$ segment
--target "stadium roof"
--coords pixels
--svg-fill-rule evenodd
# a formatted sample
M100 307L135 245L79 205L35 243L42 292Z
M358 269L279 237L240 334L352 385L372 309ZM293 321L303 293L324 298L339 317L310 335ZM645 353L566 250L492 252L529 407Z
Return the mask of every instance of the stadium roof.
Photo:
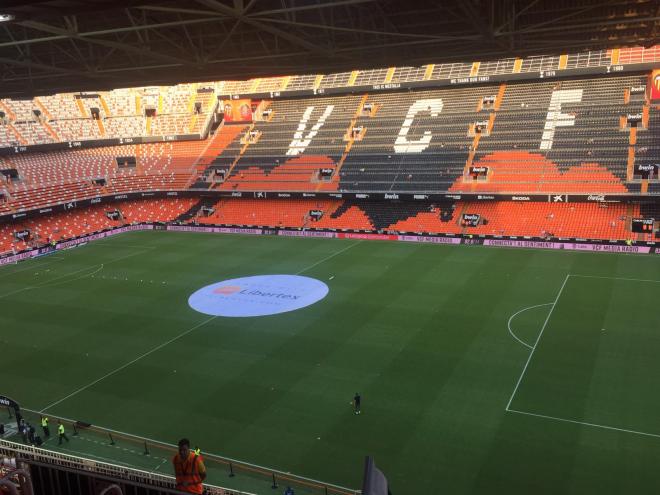
M367 68L503 58L527 55L557 54L631 45L651 46L657 42L660 22L660 3L653 0L229 0L4 0L0 5L0 13L15 18L0 23L0 97L17 97L62 92L199 81L245 79L252 77L312 73L326 73Z

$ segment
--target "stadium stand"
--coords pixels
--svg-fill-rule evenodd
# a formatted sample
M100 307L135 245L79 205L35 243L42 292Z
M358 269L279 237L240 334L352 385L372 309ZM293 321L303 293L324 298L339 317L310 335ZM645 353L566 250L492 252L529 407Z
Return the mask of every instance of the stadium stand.
M182 221L202 224L283 228L298 228L443 234L467 234L497 236L524 236L536 238L571 238L613 240L654 240L651 234L634 235L629 231L632 217L660 218L660 211L656 204L636 204L580 203L570 204L511 202L450 202L440 203L418 202L413 203L345 200L291 199L273 200L251 199L221 199L168 198L151 200L126 201L96 205L89 208L58 213L0 227L0 252L17 251L27 248L28 244L15 239L13 233L28 228L33 234L33 240L44 242L71 238L124 224L144 222L159 222ZM461 221L464 214L480 216L476 226L463 225ZM107 218L106 211L121 211L121 218L114 220ZM317 220L310 215L313 210L322 212L321 218ZM205 214L202 207L208 208L213 213Z
M626 239L631 237L630 230L626 227L631 217L626 204L585 203L569 204L537 203L494 202L490 203L469 203L461 209L465 213L481 215L480 225L473 227L467 227L462 233L512 236L547 237L597 239Z
M143 228L480 244L485 236L519 244L527 241L574 240L627 253L634 242L648 242L644 250L660 255L660 96L652 103L649 71L660 69L660 46L648 46L657 41L658 8L651 2L458 2L448 19L429 17L431 3L409 2L415 9L402 9L406 2L202 2L204 9L184 9L185 2L117 2L118 18L127 16L131 25L118 24L109 8L112 2L12 2L19 6L3 13L3 95L29 95L56 87L71 91L99 83L99 90L0 99L0 262L12 263L88 241L84 236L130 225ZM17 295L4 361L24 379L7 390L23 390L26 404L36 399L43 384L54 395L44 394L33 420L61 409L75 419L65 421L77 437L66 450L40 439L20 442L12 424L0 435L0 482L18 468L32 474L21 494L180 494L182 489L208 495L295 494L356 495L363 491L318 482L312 476L356 483L351 453L329 438L346 429L335 421L349 397L322 390L303 380L305 372L327 375L342 387L356 381L342 371L341 361L351 361L353 343L383 362L385 391L406 399L407 373L414 380L426 372L436 386L421 408L393 420L401 427L388 431L388 416L375 411L384 434L371 443L396 493L425 492L415 486L447 487L449 492L533 491L534 463L508 472L493 460L537 457L551 467L537 476L541 491L579 492L580 486L607 486L613 477L595 477L599 467L617 465L634 481L621 486L657 486L657 478L643 471L633 454L648 452L657 427L636 420L628 411L656 406L642 394L621 415L596 401L632 383L626 369L611 383L594 375L605 367L594 351L586 353L586 379L562 365L558 378L577 383L575 412L530 403L540 395L551 397L541 386L532 391L536 372L551 368L533 357L550 317L575 308L594 312L597 325L583 325L588 338L582 344L577 331L566 337L568 352L596 347L606 353L616 348L615 329L590 302L578 301L571 277L591 279L597 297L630 312L621 322L641 323L636 313L648 309L639 296L649 289L615 283L652 282L634 258L605 257L603 278L594 269L596 261L575 270L575 259L562 261L567 271L557 294L553 275L562 278L558 253L532 266L537 281L522 285L524 260L515 252L505 262L477 249L486 269L471 269L460 246L445 261L408 243L411 258L395 253L351 252L358 269L317 268L357 244L319 250L309 242L309 260L295 252L303 269L291 270L323 280L339 277L319 315L334 324L330 340L305 323L303 330L270 328L251 353L241 352L226 320L219 332L207 326L216 316L187 324L188 289L222 299L237 290L273 306L300 298L278 291L243 291L235 244L222 250L217 245L177 252L176 245L152 246L164 254L168 279L152 299L183 301L182 309L150 307L145 290L136 297L128 289L130 269L115 264L88 292L99 291L102 312L75 293L86 291L70 284L144 250L152 263L151 234L122 245L105 245L111 255L98 267L78 249L69 268L57 264L52 277L33 278L49 261L6 271L8 287L0 298ZM203 447L205 460L216 464L205 483L232 480L240 489L177 483L168 475L175 446L119 431L119 428L161 438L158 428L149 428L153 404L145 390L127 391L126 367L153 379L148 387L186 403L189 415L165 427L170 437L193 422L236 432L224 446L210 438L195 438L194 464ZM311 389L319 400L331 399L329 428L283 443L268 431L274 423L254 407L254 396L268 403L282 423L305 419L295 402ZM447 391L460 392L466 363L480 361L492 343L501 355L508 338L503 327L532 354L512 350L514 359L495 359L505 372L482 366L495 393L471 382L464 399L448 409ZM460 438L463 430L479 441L445 451L458 454L456 477L450 465L440 466L406 436L415 435L436 446L438 439ZM208 370L225 374L199 395L175 385L188 384L185 374L141 360L164 348L196 381L210 380ZM80 373L68 365L50 367L45 355L70 361L78 351L91 352L95 367L80 388ZM393 62L399 46L407 46L407 65L428 61L415 45L450 62L418 66L376 67ZM240 78L241 74L278 74L251 79L155 85L188 77L198 81L218 71ZM336 317L326 302L343 297L335 290L349 284L351 312ZM188 338L212 360L209 369L173 345ZM561 46L622 46L634 39L645 46L558 54ZM378 370L352 366L373 396L378 395ZM546 307L534 316L526 314L532 330L515 335L510 321L524 311ZM428 322L411 326L412 298L435 313ZM264 383L256 364L285 369L285 379ZM563 18L579 28L599 20L582 38L572 31L560 42ZM96 414L87 405L111 401L125 416ZM488 297L505 289L497 279L512 275L514 300ZM394 267L415 277L415 284L388 278L381 267ZM390 493L384 473L374 467L379 483L364 482L363 489ZM509 397L511 370L519 355L528 358ZM193 271L185 256L206 262L189 285L180 274ZM142 87L109 89L134 70ZM432 333L442 337L443 360L429 354ZM530 53L544 48L555 54L493 59L495 53ZM267 262L290 247L253 251ZM239 101L247 116L239 122L225 104ZM235 374L247 384L245 402L231 384ZM367 306L366 292L386 302L386 311ZM10 420L22 423L4 395L0 404ZM376 273L366 291L355 284L356 277ZM634 355L636 368L654 361L651 353ZM120 345L106 356L93 351L111 341ZM65 18L51 25L59 13L50 5L38 10L30 4L58 4ZM34 318L36 300L45 299L44 319ZM337 15L359 3L361 18ZM311 22L313 12L333 20L327 26ZM227 409L225 417L207 400L211 394ZM94 19L94 3L107 10L108 18ZM219 277L242 286L209 287ZM99 340L74 328L100 328ZM59 405L78 394L83 407ZM340 73L318 73L327 54L330 68ZM482 407L488 421L464 413ZM274 458L286 473L262 467ZM485 60L460 60L467 49ZM124 310L109 311L109 298L118 300ZM293 68L315 73L288 76L281 73ZM240 227L235 229L190 228L190 225ZM124 337L130 333L141 339L135 347ZM451 263L463 277L446 276ZM492 386L497 381L507 382L501 395ZM362 71L348 65L362 61L370 66ZM478 31L463 31L463 17ZM19 494L0 483L0 494ZM137 274L149 264L133 260ZM357 32L360 47L346 43ZM181 329L162 328L168 318ZM143 458L148 471L133 469ZM502 420L492 412L520 417ZM363 14L382 10L392 17ZM303 67L287 56L289 47ZM221 336L217 352L210 340ZM437 429L418 428L424 420ZM218 447L233 458L212 453ZM337 465L325 461L337 452ZM238 461L242 455L260 465ZM29 327L43 327L43 337Z
M643 101L624 103L624 95L630 87L644 85L644 76L623 76L603 79L513 84L387 94L277 101L270 103L271 121L256 122L249 130L255 134L256 143L247 142L245 136L228 148L222 158L232 171L221 189L254 190L317 190L313 169L334 168L340 174L339 189L346 191L432 192L449 190L583 192L626 192L627 148L630 138L630 129L619 124L623 115L642 113ZM473 185L469 180L469 166L486 166L491 169L486 178ZM491 96L496 100L491 109L482 108L482 100ZM307 161L292 161L286 158L303 153ZM639 136L648 136L647 126L639 126ZM484 129L475 133L474 126L481 121ZM346 138L354 128L358 134ZM655 110L649 124L654 126ZM363 112L365 104L373 110ZM303 138L309 132L311 141Z
M193 198L177 198L172 199L142 200L95 205L85 209L80 209L62 212L27 220L17 223L5 224L0 227L0 254L14 251L19 252L33 245L40 245L55 241L74 238L87 234L123 225L145 222L166 222L174 220L192 207L195 202ZM31 235L28 241L20 241L15 238L14 231L29 230ZM110 219L105 213L119 211L119 217L115 220Z
M16 210L84 199L103 194L143 190L166 189L186 189L192 182L195 171L194 166L203 153L218 151L217 138L205 141L157 142L159 143L90 148L44 153L29 153L0 158L0 169L11 168L18 170L19 177L6 185L12 197L7 205ZM220 130L218 136L224 136Z
M206 198L203 205L214 210L212 214L206 216L198 207L194 215L185 219L201 224L352 230L446 234L466 234L498 236L525 236L537 238L576 238L610 240L624 240L632 237L630 230L630 219L640 216L640 205L597 203L578 203L572 204L509 202L449 202L441 203L419 202L414 203L373 201L292 199L284 200L238 199L224 199L216 203ZM471 227L461 224L462 214L479 215L480 219L476 226ZM660 218L660 212L646 206L644 212L649 217ZM324 214L318 221L310 217L311 210L320 210Z
M0 109L5 115L8 123L0 125L0 147L14 144L31 145L83 140L160 135L204 134L208 119L215 108L213 85L184 84L175 86L164 87L119 89L100 93L46 95L27 100L0 99ZM153 109L155 117L148 117L144 111L148 108ZM98 119L93 118L94 113L98 114Z
M311 210L320 210L324 212L334 212L341 203L340 201L326 200L285 200L276 203L260 200L236 200L229 199L218 202L214 207L215 211L211 216L197 216L197 222L203 224L218 224L255 225L273 227L303 227L322 226L323 224L313 221L309 214Z
M224 126L218 129L210 138L196 164L197 179L191 187L199 189L208 189L213 183L213 171L220 170L228 171L233 163L230 163L227 157L222 157L223 153L234 141L237 136L242 133L245 127L237 124L232 126ZM231 150L226 153L232 157Z
M95 93L41 96L30 100L0 100L0 146L69 142L70 149L5 155L0 160L0 169L5 171L0 213L11 213L92 198L136 192L197 190L214 192L381 192L398 201L398 194L451 193L457 200L404 202L339 199L240 200L203 198L169 219L214 224L460 234L577 237L604 239L629 239L631 218L640 214L640 206L596 202L564 204L528 202L471 202L464 194L640 194L660 194L658 171L660 109L648 101L645 74L489 84L484 85L368 93L360 89L351 94L287 99L252 99L253 121L224 123L206 137L220 95L262 93L301 89L349 88L403 82L604 66L618 57L612 50L565 56L541 56L476 63L461 63L353 71L343 73L131 88ZM111 137L125 138L151 136L160 142L74 148L72 142ZM625 60L655 60L660 53L655 49L620 51ZM174 134L194 134L204 138L187 142L164 139ZM462 214L479 215L474 227L461 222ZM310 217L311 210L321 211L320 219Z
M249 142L245 135L234 140L242 139L225 151L226 165L231 161L231 171L221 189L314 190L318 184L312 181L320 168L334 168L340 162L347 147L344 136L351 120L359 109L360 95L334 98L317 98L301 100L276 100L268 107L272 112L271 121L257 122L250 127L248 132L255 133L257 141L253 143Z

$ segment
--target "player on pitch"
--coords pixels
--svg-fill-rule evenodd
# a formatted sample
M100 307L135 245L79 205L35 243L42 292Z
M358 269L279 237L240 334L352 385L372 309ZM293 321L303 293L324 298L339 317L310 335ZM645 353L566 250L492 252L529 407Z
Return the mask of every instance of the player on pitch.
M360 395L357 391L353 399L354 413L358 416L361 412L361 397Z

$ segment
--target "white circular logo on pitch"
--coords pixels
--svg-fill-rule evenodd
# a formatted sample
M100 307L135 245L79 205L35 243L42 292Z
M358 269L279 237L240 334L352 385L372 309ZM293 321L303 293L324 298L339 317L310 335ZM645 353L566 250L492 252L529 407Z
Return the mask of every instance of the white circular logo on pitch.
M315 303L324 298L329 292L328 286L324 283L313 278L295 275L261 275L227 280L209 285L198 290L189 297L188 303L196 311L210 315L232 317L245 317L271 315L300 309Z

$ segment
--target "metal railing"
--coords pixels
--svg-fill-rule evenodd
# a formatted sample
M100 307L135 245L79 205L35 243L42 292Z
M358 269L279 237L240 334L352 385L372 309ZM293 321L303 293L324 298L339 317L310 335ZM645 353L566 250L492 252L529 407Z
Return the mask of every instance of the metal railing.
M134 485L162 489L167 492L176 493L176 486L174 477L166 475L98 461L59 452L53 451L38 447L0 439L0 455L16 459L20 462L31 463L37 463L67 470L98 475ZM205 484L205 495L255 495L247 492Z
M231 478L236 477L237 482L242 478L251 480L250 486L261 486L269 489L276 488L280 485L289 485L294 488L296 493L304 495L358 495L360 490L350 488L294 474L284 471L239 460L225 456L209 452L205 450L202 454L207 467L218 469ZM78 421L71 419L48 414L50 420L61 420L71 431L83 433L90 432L98 435L112 445L118 442L122 442L146 454L156 449L164 455L174 455L177 451L176 445L95 425L81 426ZM31 420L34 424L38 424L39 412L25 408L20 409L26 418Z

